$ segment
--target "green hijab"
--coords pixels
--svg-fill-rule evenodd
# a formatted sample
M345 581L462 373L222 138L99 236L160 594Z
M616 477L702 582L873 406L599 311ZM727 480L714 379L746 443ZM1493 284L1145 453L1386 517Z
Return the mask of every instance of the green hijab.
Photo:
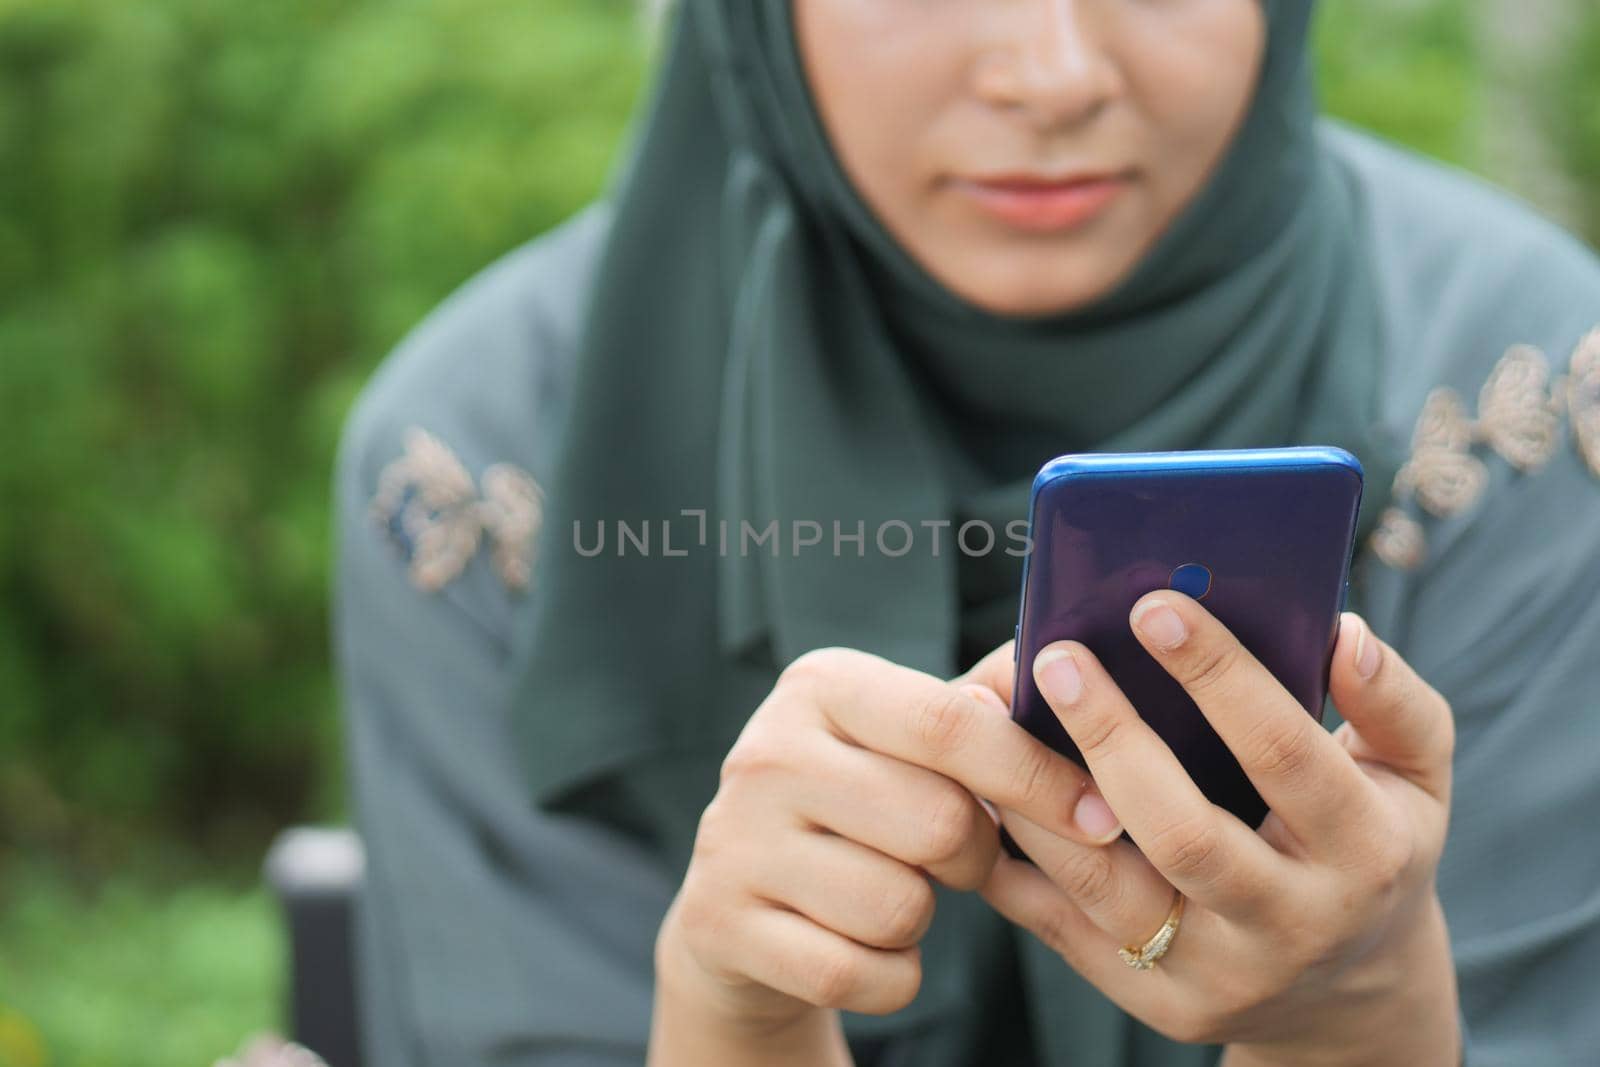
M947 678L1011 635L1022 561L1008 552L1007 524L1023 519L1036 467L1058 453L1334 443L1358 453L1380 498L1398 462L1398 448L1378 433L1379 306L1360 267L1354 195L1316 137L1306 54L1309 4L1269 1L1269 50L1251 111L1214 178L1125 283L1095 307L1041 319L1000 318L962 302L935 282L889 236L850 185L831 150L805 84L787 0L684 0L674 26L655 96L618 189L589 304L552 478L536 581L520 638L519 728L532 800L549 811L581 813L631 833L681 878L722 758L785 664L812 647L848 645ZM914 1004L890 1017L848 1017L851 1040L955 1026L916 1054L922 1063L1009 1062L996 1040L1038 1041L1047 1052L1113 1063L1150 1036L1038 946L1013 948L1010 929L978 896L938 890L938 916L923 943L924 983ZM1029 988L1038 1034L1016 1021L1018 980ZM954 534L969 521L983 522L967 545L986 554L962 552ZM1165 1050L1163 1063L1202 1062L1204 1050ZM648 553L620 537L619 524L650 537ZM747 541L777 521L778 546ZM604 552L590 558L599 523L607 530Z
M1369 494L1381 496L1397 463L1396 447L1377 436L1376 300L1358 267L1351 193L1319 147L1305 47L1311 4L1268 0L1269 45L1253 107L1214 178L1125 283L1095 306L1052 318L999 318L962 301L938 284L893 240L856 193L833 155L806 85L787 0L684 0L674 26L654 100L614 197L614 217L595 281L548 508L522 664L525 756L534 800L554 808L578 788L662 752L725 752L784 664L816 646L849 645L947 678L1011 634L1021 572L1006 525L1023 518L1035 469L1057 453L1334 443L1352 449L1368 468ZM776 540L751 539L777 520ZM965 548L954 536L974 519Z

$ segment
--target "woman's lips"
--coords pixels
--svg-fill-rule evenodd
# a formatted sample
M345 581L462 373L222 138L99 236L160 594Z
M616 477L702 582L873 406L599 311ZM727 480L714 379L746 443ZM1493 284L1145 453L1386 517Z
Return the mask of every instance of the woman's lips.
M990 177L957 180L954 184L987 214L1010 226L1034 232L1058 232L1082 226L1107 210L1128 185L1128 175L1100 175L1058 180L1027 175L1003 175Z

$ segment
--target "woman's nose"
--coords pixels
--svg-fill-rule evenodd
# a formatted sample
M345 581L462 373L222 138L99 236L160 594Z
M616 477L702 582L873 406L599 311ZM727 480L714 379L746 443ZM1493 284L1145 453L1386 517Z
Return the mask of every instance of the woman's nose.
M1117 67L1100 42L1094 20L1085 9L1100 0L1019 0L997 6L995 17L1004 20L1004 33L981 65L978 82L979 94L995 105L1023 112L1037 125L1048 129L1079 124L1096 116L1117 93L1120 82Z

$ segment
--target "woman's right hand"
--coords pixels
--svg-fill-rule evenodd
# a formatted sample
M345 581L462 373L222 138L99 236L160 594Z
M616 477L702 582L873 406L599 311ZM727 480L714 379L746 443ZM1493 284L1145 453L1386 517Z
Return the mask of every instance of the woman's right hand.
M1017 812L1065 837L1097 845L1116 839L1121 832L1085 772L1013 723L1000 695L1010 691L1012 664L1009 644L951 683L860 652L829 648L806 654L790 666L742 731L722 765L719 790L701 817L687 874L661 929L656 948L658 981L702 1016L749 1030L783 1031L822 1008L886 1015L910 1003L922 981L918 944L932 921L935 899L929 878L968 892L985 884L1000 849L995 819L977 797Z

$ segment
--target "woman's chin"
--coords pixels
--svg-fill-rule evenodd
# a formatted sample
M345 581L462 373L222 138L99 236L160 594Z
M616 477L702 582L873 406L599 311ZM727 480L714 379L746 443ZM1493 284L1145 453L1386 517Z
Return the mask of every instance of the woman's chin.
M1014 318L1042 318L1069 314L1094 305L1113 291L1137 263L1108 263L1108 257L1088 255L1054 256L1041 263L1034 257L1018 257L1013 255L974 271L972 263L963 264L964 270L953 272L933 272L940 282L960 299L992 315Z

